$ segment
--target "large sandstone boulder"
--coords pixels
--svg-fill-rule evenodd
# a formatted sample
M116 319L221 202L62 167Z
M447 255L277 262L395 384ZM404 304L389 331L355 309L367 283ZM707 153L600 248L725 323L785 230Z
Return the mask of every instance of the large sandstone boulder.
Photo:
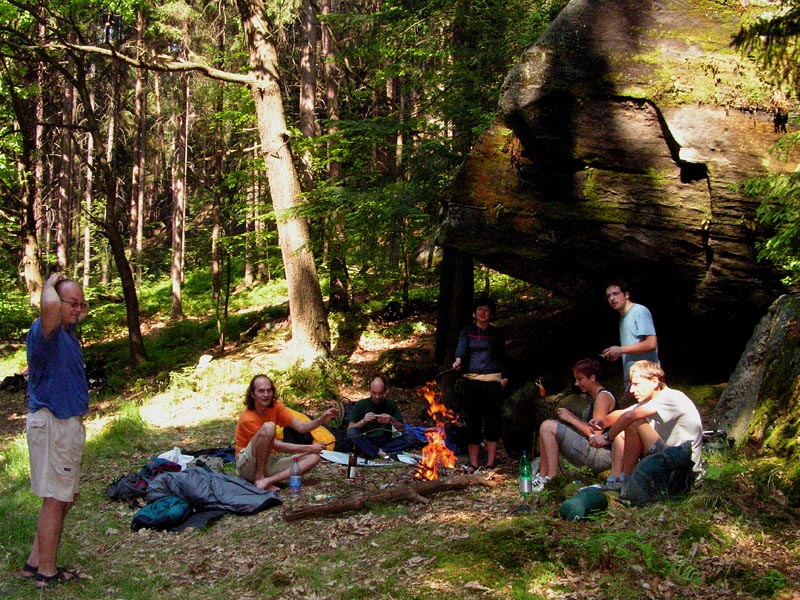
M573 0L505 79L497 122L479 140L457 180L442 228L444 247L462 252L497 270L537 284L573 301L602 303L602 282L613 275L627 278L655 316L659 332L704 345L700 356L730 349L728 333L739 328L744 334L733 341L738 356L752 328L774 299L784 291L775 268L756 260L756 244L766 233L754 218L758 202L741 192L741 184L751 176L795 169L797 161L782 162L769 151L778 138L769 101L774 90L759 78L758 70L730 45L740 26L740 15L720 3L668 0Z
M800 317L800 294L788 294L781 297L774 303L755 329L751 338L714 411L714 419L716 426L727 431L739 445L750 443L767 446L781 454L785 454L784 445L789 442L789 447L793 449L800 426ZM789 440L782 433L790 431Z
M717 426L726 430L740 446L747 445L785 459L787 468L779 470L777 479L792 505L800 506L800 394L800 293L783 295L772 305L753 333L752 337L715 409L714 418Z

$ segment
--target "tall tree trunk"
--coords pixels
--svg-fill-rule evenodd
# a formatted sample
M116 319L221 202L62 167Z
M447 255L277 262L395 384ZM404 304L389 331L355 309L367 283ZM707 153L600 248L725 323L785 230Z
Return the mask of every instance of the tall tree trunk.
M94 184L94 136L90 133L86 135L85 158L84 205L85 214L83 234L84 238L83 257L83 288L88 287L90 282L92 247L91 243L92 233L92 203ZM88 67L87 80L88 95L87 100L93 108L95 99L93 82L95 73L95 66L91 63Z
M159 214L161 199L163 197L162 190L162 185L167 186L164 182L165 178L166 154L165 135L161 99L161 78L159 73L153 73L153 88L155 119L155 138L157 146L157 151L153 153L152 170L151 203L147 210L148 216L148 221L159 221Z
M91 220L87 215L91 215L93 186L94 146L92 134L86 135L86 168L84 188L84 209L87 216L84 220L83 277L83 288L88 287L90 282L91 262Z
M258 281L263 281L266 277L267 272L265 260L266 250L266 224L265 217L262 213L262 184L261 177L257 177L256 182L256 201L253 205L254 245L255 273Z
M350 309L349 286L346 255L347 251L345 219L344 211L335 211L330 217L327 229L328 237L329 299L330 311L341 312ZM328 23L324 22L322 28L322 50L324 63L325 85L325 98L329 123L328 133L329 145L328 178L331 186L335 188L341 175L341 163L329 158L335 153L336 137L338 130L336 123L340 120L339 109L339 70L336 62L337 58L333 35ZM338 11L337 3L333 0L322 0L321 7L322 15L329 15Z
M40 62L35 70L39 93L36 94L34 102L33 147L30 154L29 169L26 178L27 188L23 227L24 250L23 255L23 268L31 306L38 308L42 289L44 265L42 264L40 238L38 234L42 213L43 200L41 187L44 177L43 147L44 99L41 91L45 89L44 67ZM40 19L37 33L39 42L43 44L45 35L44 19ZM43 3L41 7L42 15L45 7Z
M131 364L137 365L147 360L141 329L139 306L135 283L125 249L125 244L119 229L123 216L118 212L117 181L114 146L116 138L116 129L120 108L120 90L122 86L120 74L120 66L115 64L111 70L113 92L109 109L109 123L106 151L105 155L99 154L102 147L101 127L94 110L91 94L82 66L78 66L79 75L75 80L77 84L76 90L80 96L87 122L87 129L94 138L93 145L97 153L96 162L99 172L102 176L103 193L106 198L104 217L100 223L104 235L108 242L120 280L125 302Z
M299 129L304 136L310 139L317 136L317 126L315 113L316 95L316 58L317 22L313 0L303 0L301 15L301 49L300 72L299 115ZM310 149L305 151L301 159L302 168L300 174L303 189L311 191L313 184L312 157Z
M67 271L69 260L69 245L71 238L72 195L73 189L72 167L73 163L71 129L73 118L73 88L69 82L65 82L62 92L62 119L61 144L61 155L59 163L59 172L56 217L56 253L58 269L63 272Z
M111 109L109 110L105 153L105 163L111 172L111 181L105 181L105 193L112 197L107 199L104 209L103 221L105 225L104 231L108 228L108 224L112 223L115 216L110 207L115 207L117 190L116 179L116 172L114 154L114 148L116 144L119 92L118 93L119 82L115 80ZM100 284L105 287L110 283L109 263L110 251L110 237L105 234L103 246L100 256L101 275ZM118 66L114 65L112 71L114 78L118 80Z
M217 120L215 127L216 146L214 152L214 186L212 200L211 270L212 276L212 299L215 301L219 334L220 351L224 351L224 335L225 323L220 321L220 304L222 297L222 279L221 274L222 254L220 242L222 231L221 215L224 159L223 148L225 144L224 128L221 120ZM225 2L221 1L219 5L218 58L214 64L221 71L225 65L224 59L226 47L227 12ZM215 111L218 115L223 113L225 106L224 86L217 86L215 102Z
M134 271L137 287L141 286L141 255L143 244L144 181L145 148L146 106L146 96L145 83L148 72L140 68L136 72L134 87L134 113L135 133L133 139L133 159L130 196L129 245L130 262ZM143 52L143 31L144 27L142 10L138 9L136 13L136 56L141 59Z
M264 156L270 192L277 220L280 244L289 294L289 304L292 321L292 345L299 358L306 362L330 356L330 333L316 268L310 246L310 233L307 221L292 214L292 209L301 203L300 187L288 143L288 136L281 96L277 52L271 41L270 29L261 0L236 0L245 33L250 59L250 68L257 81L252 88L262 152Z
M254 240L255 236L253 223L255 211L255 204L259 201L258 184L258 174L255 167L257 163L256 156L258 151L255 147L253 150L254 155L252 171L250 175L250 184L247 195L247 203L245 213L245 234L244 265L243 284L247 287L253 285L255 279L254 274L254 262L255 258L254 247L255 245Z
M40 177L42 171L41 162L43 99L41 90L30 99L18 96L15 86L9 84L8 88L18 122L23 132L22 139L22 164L19 168L23 178L20 201L21 205L22 270L31 307L39 307L43 278L43 270L39 240L37 233L37 206L41 206ZM26 79L27 84L40 83L43 79L43 67L38 63L34 74L29 73Z
M181 290L183 282L183 267L185 236L186 194L186 177L188 146L189 96L189 82L188 75L183 75L183 111L176 138L174 187L174 201L172 237L172 261L171 265L172 301L171 320L177 320L183 318Z

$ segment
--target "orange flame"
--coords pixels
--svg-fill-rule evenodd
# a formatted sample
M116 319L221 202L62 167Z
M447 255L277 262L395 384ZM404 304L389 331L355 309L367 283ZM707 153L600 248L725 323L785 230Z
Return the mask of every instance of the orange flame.
M438 470L440 465L452 469L456 463L456 456L445 444L446 437L444 427L445 421L454 421L456 417L452 411L439 401L442 394L435 389L435 382L428 382L422 389L421 395L425 397L428 402L428 414L434 421L436 426L427 430L425 433L428 443L422 450L422 459L419 464L414 477L418 479L433 480L438 479Z

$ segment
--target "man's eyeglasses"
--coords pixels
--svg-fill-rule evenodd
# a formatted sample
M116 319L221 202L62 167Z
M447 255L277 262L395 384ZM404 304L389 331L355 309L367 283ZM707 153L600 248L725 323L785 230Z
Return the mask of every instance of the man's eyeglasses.
M62 303L65 303L69 305L73 310L79 308L83 311L87 309L88 308L88 304L86 302L82 302L72 301L61 300Z

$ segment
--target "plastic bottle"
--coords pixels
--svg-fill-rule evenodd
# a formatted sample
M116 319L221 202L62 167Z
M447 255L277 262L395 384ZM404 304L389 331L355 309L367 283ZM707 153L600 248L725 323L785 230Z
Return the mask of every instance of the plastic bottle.
M532 488L532 468L531 461L529 460L527 451L523 451L520 463L520 469L519 484L520 494L524 499L531 495Z
M291 494L299 494L301 490L301 473L298 460L299 456L294 456L292 464L290 471L289 486L289 490Z
M357 471L357 459L356 454L354 449L350 454L348 459L347 474L347 479L351 480L355 479Z

